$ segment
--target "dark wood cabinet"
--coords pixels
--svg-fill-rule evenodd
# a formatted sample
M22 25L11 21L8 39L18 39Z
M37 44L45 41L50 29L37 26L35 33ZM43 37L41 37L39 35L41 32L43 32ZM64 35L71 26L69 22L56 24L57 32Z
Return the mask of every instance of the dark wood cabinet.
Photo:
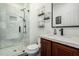
M52 56L78 56L79 54L79 50L65 45L59 43L53 42L52 43Z
M79 49L69 46L56 42L51 41L43 38L41 38L41 56L79 56Z
M52 42L46 39L42 38L41 39L41 56L51 56L51 46Z

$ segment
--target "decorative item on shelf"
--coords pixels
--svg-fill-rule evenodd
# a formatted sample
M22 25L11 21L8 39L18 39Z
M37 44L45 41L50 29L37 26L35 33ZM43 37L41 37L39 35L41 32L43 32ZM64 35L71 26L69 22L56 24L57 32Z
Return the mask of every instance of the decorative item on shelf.
M45 26L45 21L39 21L38 24L39 29L40 28L44 28Z

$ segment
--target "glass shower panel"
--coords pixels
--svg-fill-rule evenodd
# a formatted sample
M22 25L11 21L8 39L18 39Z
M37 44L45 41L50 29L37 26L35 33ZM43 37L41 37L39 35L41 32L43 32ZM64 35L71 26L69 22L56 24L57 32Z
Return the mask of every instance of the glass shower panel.
M19 52L23 53L23 50L26 50L26 47L29 43L29 12L26 10L30 9L26 7L30 7L26 4L20 4L16 3L18 4L8 3L1 3L0 6L0 53L1 51L0 55L18 55L16 54L20 55L18 54ZM22 13L21 9L25 8L26 8L25 13L25 17L26 23L25 21L26 25L26 33L22 32L25 30L23 30L24 26L23 17L22 19L23 15L23 11ZM19 26L20 28L20 33L19 30Z
M28 31L25 33L23 33L23 19L18 16L22 13L20 10L22 8L16 8L17 7L19 6L17 6L18 4L4 4L0 4L0 49L9 48L10 47L17 46L21 45L22 47L21 48L26 46L28 39L27 41L28 37ZM26 15L26 19L27 21L29 19L27 13ZM21 28L21 32L19 32L19 25ZM27 29L25 30L28 30L29 26L28 28L28 23L27 25ZM27 23L29 21L25 22ZM16 5L16 6L16 7L15 6Z

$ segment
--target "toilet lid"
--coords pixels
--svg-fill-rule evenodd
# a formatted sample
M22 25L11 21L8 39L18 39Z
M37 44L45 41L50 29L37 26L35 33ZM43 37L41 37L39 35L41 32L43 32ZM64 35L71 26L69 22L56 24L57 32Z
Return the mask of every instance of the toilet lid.
M33 44L28 46L27 45L27 49L32 50L37 49L39 46L37 44Z

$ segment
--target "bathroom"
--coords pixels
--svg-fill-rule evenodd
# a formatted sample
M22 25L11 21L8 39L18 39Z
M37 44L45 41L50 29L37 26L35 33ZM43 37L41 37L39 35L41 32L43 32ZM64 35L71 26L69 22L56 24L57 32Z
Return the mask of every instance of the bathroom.
M79 39L78 41L79 37L79 20L78 20L79 18L78 13L79 13L78 9L79 11L79 3L0 3L0 56L79 56Z

